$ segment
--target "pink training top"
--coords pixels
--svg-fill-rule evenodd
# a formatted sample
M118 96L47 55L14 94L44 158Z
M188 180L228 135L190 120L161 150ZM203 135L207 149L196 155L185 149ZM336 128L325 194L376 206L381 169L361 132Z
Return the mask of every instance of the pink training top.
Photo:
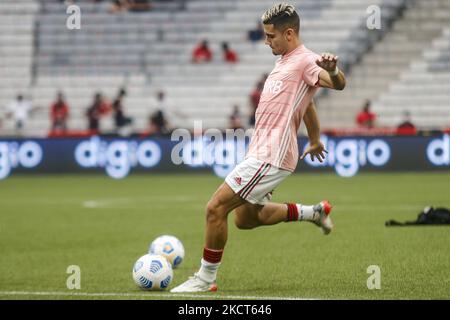
M252 157L270 164L276 167L290 171L295 171L299 155L297 139L297 133L306 108L310 103L318 87L319 74L322 69L315 62L320 56L308 49L303 44L277 60L274 68L267 79L255 114L256 118L255 127L246 158Z

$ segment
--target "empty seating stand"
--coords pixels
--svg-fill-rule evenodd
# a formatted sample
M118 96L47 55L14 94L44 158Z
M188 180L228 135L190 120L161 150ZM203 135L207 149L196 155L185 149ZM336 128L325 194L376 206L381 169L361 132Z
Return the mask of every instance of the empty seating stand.
M192 128L195 120L203 120L204 127L226 128L234 105L238 105L245 116L250 112L249 95L263 73L270 72L276 59L262 40L255 44L247 41L247 32L258 24L262 13L274 4L272 0L218 1L201 0L179 1L154 1L154 10L138 13L127 12L112 14L108 12L110 1L95 3L85 0L76 1L81 9L81 30L67 30L67 5L60 1L6 0L0 5L0 23L4 31L0 36L0 74L8 79L0 84L0 112L19 92L23 92L31 98L34 105L43 107L29 122L26 133L41 136L47 135L49 128L49 107L59 89L65 93L70 109L69 129L86 129L85 112L96 92L102 92L108 99L113 99L120 87L125 86L129 93L124 102L126 113L135 118L133 129L137 131L146 129L148 116L155 110L155 93L164 89L172 106L179 109L185 116L174 115L170 120L176 126ZM448 46L449 30L444 28L449 21L449 2L445 0L418 1L414 0L292 0L301 15L301 36L307 47L317 52L333 52L341 56L341 66L347 71L348 85L344 92L320 91L317 101L323 128L348 128L354 126L354 117L365 98L372 99L381 125L391 126L397 123L405 105L410 106L414 119L422 126L448 125L447 95L440 84L448 80L449 53ZM192 50L203 39L209 40L214 56L212 63L199 65L190 63ZM374 33L366 28L367 8L371 5L378 5L382 11L382 30ZM239 54L239 63L234 66L222 61L221 44L225 40ZM112 117L102 120L101 129L106 132L113 129ZM12 133L12 124L5 119L0 134ZM423 90L417 90L423 83L416 79L429 79Z

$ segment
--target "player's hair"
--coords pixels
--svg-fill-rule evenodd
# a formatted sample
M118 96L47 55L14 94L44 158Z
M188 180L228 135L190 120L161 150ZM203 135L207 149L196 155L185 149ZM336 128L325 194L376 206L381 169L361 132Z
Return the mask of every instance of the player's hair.
M273 24L275 29L282 31L286 30L288 28L292 28L298 35L300 28L300 19L293 5L285 3L275 5L269 9L263 14L261 19L263 24Z

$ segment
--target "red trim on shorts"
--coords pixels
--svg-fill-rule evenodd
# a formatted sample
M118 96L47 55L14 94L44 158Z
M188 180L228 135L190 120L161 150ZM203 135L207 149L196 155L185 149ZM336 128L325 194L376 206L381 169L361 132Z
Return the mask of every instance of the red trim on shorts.
M245 200L248 196L253 190L256 186L266 175L269 170L270 170L271 166L270 164L267 164L266 168L263 169L266 171L261 172L260 175L255 181L253 185L249 190L250 191L243 192L245 193L241 195Z
M242 192L246 192L244 190L251 186L251 185L253 182L255 178L257 178L258 175L262 169L262 168L267 164L263 163L254 175L250 180L238 193L238 195L241 195Z

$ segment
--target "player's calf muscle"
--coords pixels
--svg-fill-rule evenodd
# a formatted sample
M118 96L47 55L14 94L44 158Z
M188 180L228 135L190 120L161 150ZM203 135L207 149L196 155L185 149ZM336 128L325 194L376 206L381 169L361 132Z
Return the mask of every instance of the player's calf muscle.
M260 219L259 214L263 206L250 204L251 203L247 203L235 209L235 217L234 221L236 226L238 229L247 230L253 229L262 225L264 225Z
M241 216L236 215L234 221L237 228L243 230L250 230L255 228L261 225L260 221L258 220L246 218L244 218Z

